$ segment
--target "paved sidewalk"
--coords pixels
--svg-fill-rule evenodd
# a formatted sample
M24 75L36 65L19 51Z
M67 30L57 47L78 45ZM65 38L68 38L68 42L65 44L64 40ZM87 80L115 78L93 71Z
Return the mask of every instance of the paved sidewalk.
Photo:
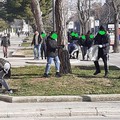
M19 38L17 35L12 35L14 36L11 36L10 40L10 44L11 44L8 48L8 55L13 53L14 52L18 49L19 49L19 47L23 41L23 39L27 36L23 35L22 34ZM3 54L2 45L0 48L0 57L3 58ZM0 42L1 44L1 40Z
M9 118L29 117L64 117L86 116L101 116L107 117L112 115L117 116L119 116L120 114L120 102L116 102L118 101L114 102L90 102L92 103L86 102L59 102L41 103L14 103L10 104L8 103L0 102L0 107L3 109L0 109L0 118Z
M12 67L22 67L30 65L34 65L41 66L41 65L45 66L46 62L46 60L45 59L41 60L42 59L38 60L34 60L33 57L10 57L6 59L11 63ZM120 61L119 63L120 57L120 53L112 53L108 56L111 56L108 58L110 58L108 62L109 66L112 65L110 66L115 66L119 68L120 68ZM71 65L85 65L89 66L90 65L94 65L93 61L82 61L79 59L80 60L74 59L70 59ZM100 65L103 65L103 63L101 59L99 61ZM54 66L54 63L53 64Z

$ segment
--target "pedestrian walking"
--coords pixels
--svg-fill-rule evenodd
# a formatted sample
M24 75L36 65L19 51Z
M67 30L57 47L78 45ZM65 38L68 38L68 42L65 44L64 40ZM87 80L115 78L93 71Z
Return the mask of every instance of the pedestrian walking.
M43 40L41 36L37 30L36 30L34 35L33 38L31 45L31 46L34 45L34 57L35 61L37 58L39 61L40 57L40 53L41 45L43 42Z
M5 58L9 57L8 56L8 46L10 46L10 37L6 36L8 35L6 34L2 37L1 42L1 46L3 46L3 53Z
M21 32L19 28L17 32L18 37L20 37Z
M57 77L61 77L60 72L60 61L58 55L58 50L59 46L57 44L57 37L58 37L57 33L53 31L54 32L51 32L49 36L48 35L46 43L47 55L46 53L47 57L47 62L45 70L44 77L50 77L48 76L50 69L50 67L53 61L54 61L56 69L56 73L55 76Z
M104 68L105 72L104 77L107 77L108 73L108 69L107 62L109 50L110 43L110 39L106 31L103 26L100 26L99 31L94 40L94 45L98 45L98 55L97 60L94 61L95 66L96 70L94 74L95 75L99 74L101 71L100 72L100 67L98 61L101 57L102 59L104 64Z

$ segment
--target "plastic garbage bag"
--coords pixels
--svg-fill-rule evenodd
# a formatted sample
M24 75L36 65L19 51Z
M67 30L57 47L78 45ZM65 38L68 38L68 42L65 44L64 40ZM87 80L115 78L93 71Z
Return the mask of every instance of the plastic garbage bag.
M88 54L89 58L93 61L97 61L98 59L98 45L94 45L89 49Z

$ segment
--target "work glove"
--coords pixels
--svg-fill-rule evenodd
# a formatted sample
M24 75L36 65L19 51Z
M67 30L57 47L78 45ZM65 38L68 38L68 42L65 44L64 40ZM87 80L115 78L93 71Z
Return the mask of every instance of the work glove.
M99 44L99 48L102 48L104 46L100 45Z

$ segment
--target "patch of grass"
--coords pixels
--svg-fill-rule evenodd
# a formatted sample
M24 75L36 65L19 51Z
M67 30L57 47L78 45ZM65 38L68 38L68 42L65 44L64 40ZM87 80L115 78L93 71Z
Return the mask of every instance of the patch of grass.
M110 67L110 73L108 77L109 78L103 78L104 72L103 68L102 66L102 71L99 75L95 76L93 76L94 71L94 67L92 66L82 66L72 67L72 74L63 75L61 78L57 78L53 76L55 76L55 69L53 66L51 69L50 78L45 78L41 76L43 76L45 67L41 66L29 66L25 67L17 68L12 68L12 75L10 81L9 79L9 84L11 87L11 88L16 90L14 94L12 95L17 96L33 96L37 95L40 96L49 95L47 96L56 95L74 95L93 94L112 94L116 93L120 94L120 73L119 75L120 70L120 69L119 69L115 67Z
M24 42L20 45L23 47L30 47L31 45L31 43L29 42Z
M20 45L23 47L30 47L31 46L32 38L33 40L33 35L31 34L24 39L22 44Z
M23 54L26 56L33 56L33 49L27 49L23 51Z
M19 55L29 56L33 56L33 49L31 48L24 48L26 49L21 49L17 50L16 54L18 55L21 54Z

